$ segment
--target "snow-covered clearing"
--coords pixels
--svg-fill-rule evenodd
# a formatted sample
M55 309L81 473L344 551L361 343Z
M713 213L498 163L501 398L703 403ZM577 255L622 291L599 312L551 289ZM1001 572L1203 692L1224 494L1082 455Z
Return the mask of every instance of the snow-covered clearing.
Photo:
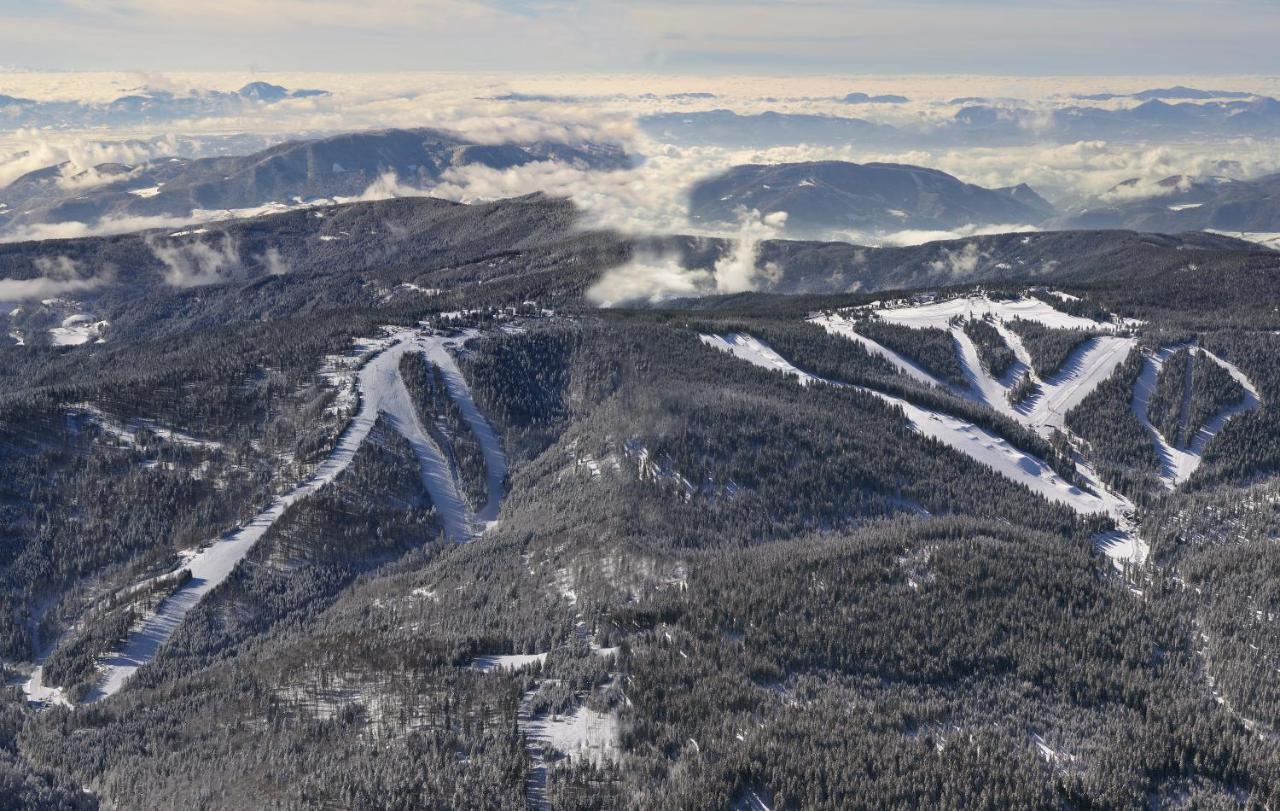
M495 434L477 410L469 389L445 347L460 345L470 334L453 338L412 329L393 332L385 347L359 371L360 409L344 431L332 453L305 480L243 526L207 545L182 565L193 576L131 632L123 648L105 659L101 679L86 701L93 701L116 693L137 669L151 660L196 605L225 579L289 506L309 496L335 480L349 466L380 415L386 415L391 426L411 444L421 468L424 483L447 535L458 542L472 538L496 517L502 494L505 460ZM472 515L460 493L446 456L427 436L399 372L400 358L409 351L420 351L440 365L447 378L449 391L476 434L489 467L489 501L479 514Z
M1280 233L1274 232L1254 232L1220 231L1211 229L1207 229L1209 233L1214 233L1232 237L1265 246L1276 250L1280 250Z
M617 759L619 751L619 733L618 720L613 714L597 712L581 704L572 713L559 715L550 714L528 718L522 726L531 741L550 746L557 751L575 758L586 758L596 765Z
M1046 435L1054 428L1063 429L1065 414L1077 405L1115 370L1135 344L1134 338L1108 335L1090 340L1076 350L1051 380L1040 380L1031 370L1030 356L1018 335L994 317L991 322L1015 354L1017 361L999 381L991 376L981 364L977 348L962 327L949 324L953 314L941 319L936 310L917 318L912 307L877 312L904 314L904 320L914 326L933 326L951 332L968 382L964 388L949 385L935 377L912 360L858 333L855 322L839 314L820 314L810 320L832 334L858 342L871 352L887 359L902 373L919 382L940 388L987 406ZM1030 373L1038 384L1037 393L1016 407L1009 402L1008 393L1024 373ZM1028 307L1027 312L1038 313L1051 308L1036 299L1039 308ZM1004 305L1010 302L987 302ZM935 308L940 305L932 304L925 307ZM1090 324L1100 323L1080 319Z
M63 688L44 685L42 678L43 665L36 665L29 678L20 687L30 702L48 705L72 706L72 702L68 699Z
M70 316L63 320L60 326L48 330L52 344L56 346L78 346L91 342L104 343L103 333L109 326L109 322L102 320L94 322L89 316L81 314Z
M980 294L936 301L925 304L884 305L874 310L875 314L884 321L915 328L930 327L948 329L952 319L958 316L963 320L981 319L988 315L997 320L1011 320L1015 318L1037 322L1052 328L1112 331L1125 325L1109 322L1102 322L1062 312L1041 299L1030 297L1008 300L996 300Z
M1016 448L1006 440L959 418L926 409L904 400L871 389L828 381L798 370L768 346L748 334L702 335L703 343L764 368L793 375L802 386L820 382L867 392L902 410L912 427L921 433L937 440L1052 501L1063 503L1082 514L1106 513L1118 517L1129 504L1103 491L1103 495L1087 492L1064 480L1046 463Z
M924 384L945 389L951 388L938 379L918 364L893 350L857 332L855 322L839 314L823 314L812 319L813 323L823 327L827 332L859 343L870 353L887 359L902 373Z
M462 344L475 335L475 331L466 331L460 337L435 340L420 341L418 347L434 365L440 369L451 397L480 445L486 466L486 503L472 519L488 524L496 521L503 493L507 472L505 455L494 429L480 412L473 398L468 385L449 350L461 348Z
M1187 344L1177 344L1164 347L1154 353L1145 356L1143 369L1135 385L1131 408L1155 444L1161 461L1163 481L1170 490L1189 479L1201 463L1205 447L1231 418L1260 406L1261 398L1257 388L1239 368L1205 349ZM1149 402L1164 364L1173 354L1184 348L1221 366L1242 386L1246 395L1240 402L1226 408L1198 430L1185 447L1177 447L1166 439L1151 422L1148 415ZM1189 375L1184 384L1184 400L1190 397L1191 380Z
M548 654L544 653L530 654L488 655L476 657L472 664L472 668L487 672L500 671L504 670L513 671L537 663L544 663Z

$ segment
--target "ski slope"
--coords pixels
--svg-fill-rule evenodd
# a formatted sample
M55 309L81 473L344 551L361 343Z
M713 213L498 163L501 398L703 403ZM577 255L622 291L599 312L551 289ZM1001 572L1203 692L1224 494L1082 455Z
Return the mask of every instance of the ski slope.
M870 353L886 359L902 373L923 384L949 390L952 388L944 383L918 364L897 352L857 332L855 322L837 313L830 313L817 316L809 320L825 329L828 333L848 339L860 344Z
M951 332L968 384L965 388L948 385L906 357L858 333L855 322L837 313L822 314L809 319L830 333L858 342L871 352L889 360L900 372L919 382L936 387L987 406L1047 436L1054 429L1064 430L1065 415L1114 372L1137 341L1129 336L1105 335L1088 341L1078 349L1049 381L1034 375L1029 354L1019 336L1005 325L1001 319L1016 317L1065 328L1113 329L1112 325L1060 313L1036 298L997 302L976 296L925 305L875 310L883 320L916 328L933 327ZM982 366L976 345L961 326L951 324L952 317L968 318L970 312L979 318L991 313L991 323L1003 337L1018 360L999 381ZM1008 401L1008 392L1025 372L1039 385L1037 393L1016 407Z
M192 577L131 632L123 648L104 659L99 683L86 699L87 703L115 694L140 667L151 661L190 611L231 574L235 567L290 507L331 483L349 466L380 415L385 415L390 425L411 444L419 463L423 480L447 536L458 542L469 540L497 516L506 463L495 433L480 414L465 381L446 349L464 342L471 334L455 338L405 329L391 335L385 347L360 370L357 381L361 406L328 457L316 467L310 477L280 497L247 523L200 550L181 567L190 570ZM445 372L449 391L475 432L489 466L489 501L479 516L472 514L460 493L447 458L425 432L398 368L405 352L422 351Z
M923 304L873 305L875 315L884 321L914 328L936 328L950 331L968 383L963 389L943 384L911 360L857 333L856 322L838 313L822 313L809 319L831 333L856 341L875 354L888 359L899 371L915 380L947 390L1006 415L1046 437L1059 430L1072 437L1065 425L1065 416L1114 373L1137 346L1136 339L1118 332L1140 322L1117 320L1102 322L1061 312L1042 300L1030 298L996 302L981 294ZM1160 370L1170 355L1189 344L1177 344L1147 356L1132 397L1132 410L1152 438L1162 461L1162 479L1169 490L1186 481L1200 465L1205 447L1232 417L1261 405L1257 388L1237 367L1198 347L1189 348L1223 367L1247 391L1244 399L1214 417L1183 447L1177 447L1155 430L1146 413ZM1016 317L1054 328L1087 330L1106 333L1082 343L1050 379L1041 379L1034 371L1029 354L1019 335L1008 327L1007 320ZM1143 559L1146 547L1138 537L1128 517L1133 505L1104 486L1094 469L1077 452L1076 469L1107 502L1122 529L1099 540L1099 544L1113 559ZM960 323L975 318L985 318L1000 334L1017 359L1013 367L998 381L983 368L976 346ZM1022 375L1029 375L1036 391L1024 401L1013 406L1008 393ZM1190 379L1187 379L1184 398L1190 398Z
M1261 406L1261 398L1256 386L1239 368L1205 349L1184 343L1166 346L1145 357L1142 371L1135 385L1131 406L1133 412L1153 441L1161 461L1162 472L1161 477L1166 487L1172 490L1189 479L1202 462L1204 449L1232 417ZM1155 389L1160 372L1169 358L1181 349L1186 349L1221 366L1242 386L1246 395L1240 402L1226 408L1198 430L1184 448L1169 442L1151 422L1148 415L1149 401ZM1184 384L1184 408L1191 394L1191 380L1189 375Z
M825 380L799 370L758 339L745 334L701 335L703 343L761 367L794 376L801 385L820 383L859 390L871 394L900 409L914 429L968 456L1047 499L1065 504L1081 514L1103 513L1118 517L1131 507L1128 502L1103 491L1098 494L1087 492L1064 480L1044 462L1012 445L1006 440L959 418L926 409L902 399L872 389Z
M899 306L885 306L874 310L875 314L885 322L916 328L931 327L947 330L952 319L958 316L964 320L981 319L989 315L997 322L1019 318L1040 323L1051 328L1114 331L1126 325L1109 322L1102 322L1066 313L1037 298L1027 297L1009 300L996 300L980 294L943 300L924 304L906 304Z

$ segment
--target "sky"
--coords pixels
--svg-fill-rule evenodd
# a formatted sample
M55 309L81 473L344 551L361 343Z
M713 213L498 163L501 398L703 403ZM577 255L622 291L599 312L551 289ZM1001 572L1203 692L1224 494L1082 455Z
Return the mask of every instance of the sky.
M39 70L163 70L366 71L454 70L729 73L743 71L788 74L843 72L874 73L1102 74L1213 73L1280 74L1280 48L1275 48L1275 32L1280 30L1280 3L1275 0L849 0L413 0L0 0L0 65Z

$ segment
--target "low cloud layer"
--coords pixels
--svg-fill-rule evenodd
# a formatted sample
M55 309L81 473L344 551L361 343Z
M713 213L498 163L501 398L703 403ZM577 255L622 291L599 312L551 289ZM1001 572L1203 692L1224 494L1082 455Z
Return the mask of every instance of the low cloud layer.
M652 304L681 297L740 293L762 289L762 285L776 277L777 269L770 265L760 267L758 262L759 246L762 241L777 236L786 219L786 212L778 212L762 217L757 211L743 212L739 232L726 251L716 262L712 271L684 268L675 255L643 255L620 267L606 272L586 293L588 300L605 307L627 304L646 303Z
M79 264L65 255L37 257L33 262L40 276L28 279L0 279L0 302L11 302L51 298L93 290L111 281L112 275L109 271L87 278L81 277Z
M153 254L165 267L162 275L165 283L173 287L186 288L226 282L241 269L241 262L235 241L228 234L215 244L201 241L182 243L168 243L150 238L146 244Z

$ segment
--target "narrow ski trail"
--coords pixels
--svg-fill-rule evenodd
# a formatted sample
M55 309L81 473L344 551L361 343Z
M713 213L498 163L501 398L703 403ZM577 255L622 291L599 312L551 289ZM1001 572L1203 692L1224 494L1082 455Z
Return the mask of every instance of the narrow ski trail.
M1261 406L1261 396L1253 382L1235 365L1201 347L1186 343L1165 346L1144 356L1143 368L1135 385L1130 407L1150 437L1160 458L1163 483L1171 490L1188 480L1201 464L1206 446L1222 429L1231 418ZM1185 447L1179 447L1176 438L1172 442L1161 434L1151 421L1148 414L1149 406L1160 373L1168 359L1181 349L1189 349L1194 357L1198 355L1222 367L1245 390L1245 396L1237 403L1223 409L1185 441ZM1193 376L1189 370L1185 377L1182 404L1184 416L1189 409ZM1181 429L1184 436L1187 432L1185 425Z
M979 295L919 305L896 306L876 310L876 315L888 322L911 327L930 327L950 330L969 385L963 389L948 386L924 372L916 363L856 333L856 322L838 313L821 314L809 319L832 333L858 342L873 352L889 359L901 372L919 381L938 386L1008 416L1046 437L1059 430L1074 442L1077 471L1107 503L1120 529L1096 540L1114 560L1145 560L1146 546L1137 535L1133 503L1108 488L1080 450L1080 439L1066 428L1064 417L1116 371L1138 344L1136 338L1115 333L1138 322L1124 321L1105 323L1063 313L1040 300L1027 299L995 301ZM1234 365L1198 347L1180 343L1146 355L1142 372L1134 387L1130 406L1158 449L1165 486L1172 490L1188 479L1201 463L1204 448L1232 417L1259 406L1262 401L1255 385ZM1221 411L1189 438L1182 426L1183 443L1167 441L1151 423L1146 412L1159 373L1165 361L1180 348L1189 348L1225 368L1247 393L1242 401ZM1036 375L1029 353L1020 336L1007 325L1008 318L1025 318L1053 328L1087 329L1104 334L1089 339L1073 350L1061 368L1046 380ZM953 319L987 318L1016 356L1015 368L998 381L982 366L975 343ZM1028 399L1014 406L1007 400L1010 389L1022 373L1028 374L1036 389ZM1188 412L1193 378L1190 368L1184 381L1183 416Z
M464 378L447 350L461 345L471 334L453 338L406 329L392 335L387 346L365 364L357 376L361 407L342 433L336 446L306 479L239 528L201 549L180 568L190 569L192 577L130 633L124 646L102 661L103 669L97 685L85 700L88 704L116 693L140 667L151 661L195 606L229 576L239 562L292 505L316 493L335 480L350 465L381 414L386 416L390 425L410 443L419 462L424 485L441 520L446 536L459 543L472 539L497 517L507 465L495 432L480 413ZM478 515L471 512L461 494L445 454L426 433L398 369L405 352L420 351L444 370L450 393L480 441L488 470L488 502Z
M910 423L921 434L934 438L1049 500L1063 503L1082 514L1107 514L1117 518L1133 507L1127 501L1105 491L1088 492L1064 480L1045 462L1015 447L1006 440L959 418L920 407L906 400L864 387L831 381L811 375L793 366L769 346L749 335L736 333L725 335L701 335L701 339L705 344L762 367L793 375L802 386L819 382L869 393L902 410Z

